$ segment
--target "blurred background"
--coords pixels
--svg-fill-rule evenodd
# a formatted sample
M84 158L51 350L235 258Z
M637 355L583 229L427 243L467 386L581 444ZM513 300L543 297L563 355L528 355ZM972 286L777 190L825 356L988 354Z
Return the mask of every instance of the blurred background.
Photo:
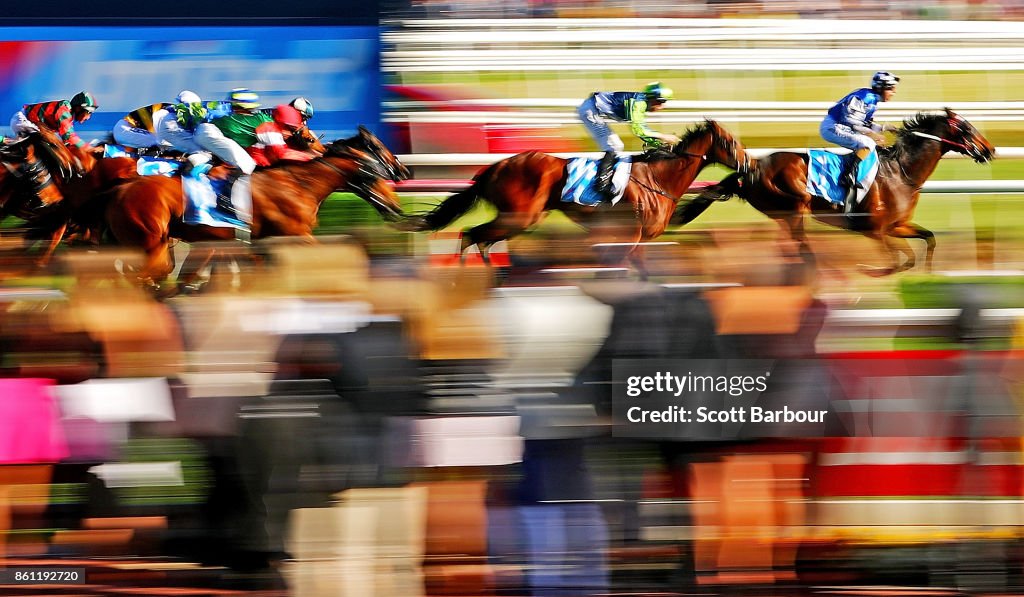
M316 246L289 239L175 245L179 265L190 251L216 255L199 291L159 301L131 279L142 256L120 247L62 247L47 269L32 268L36 252L9 217L0 232L0 566L72 566L86 569L85 586L1 586L3 595L563 596L737 594L901 595L1014 594L1024 586L1024 477L1020 414L1024 301L1024 175L1022 171L1024 2L761 1L555 0L385 1L346 6L325 2L184 8L55 2L47 15L20 4L0 22L0 114L12 114L23 104L93 91L100 111L79 129L84 139L101 138L126 111L193 89L205 99L222 99L232 87L250 87L270 106L304 95L317 107L310 127L332 140L367 125L413 170L413 178L397 187L407 212L423 212L465 184L479 168L522 150L598 156L574 109L593 90L637 90L656 79L675 90L675 99L649 119L656 130L681 133L707 118L716 119L752 152L823 147L817 127L829 105L885 69L902 77L895 100L881 106L875 120L895 124L920 112L952 107L999 148L990 165L948 154L924 188L914 221L935 232L934 270L923 268L924 243L915 244L919 266L881 279L862 273L887 259L874 241L809 222L811 255L797 255L774 223L740 200L721 203L646 248L648 280L622 269L585 230L554 212L532 231L493 248L494 267L457 257L461 230L495 215L483 203L440 233L400 233L350 193L335 193L322 205ZM760 427L729 438L708 428L684 438L629 439L612 425L612 365L618 359L728 359L767 359L775 381L764 403L830 411L821 426ZM730 171L713 165L698 180L717 181ZM622 125L612 125L633 152L641 147Z

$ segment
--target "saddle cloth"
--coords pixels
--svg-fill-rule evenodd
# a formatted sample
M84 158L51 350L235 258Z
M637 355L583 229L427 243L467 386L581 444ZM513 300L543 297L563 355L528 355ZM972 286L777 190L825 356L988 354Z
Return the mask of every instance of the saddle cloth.
M848 161L854 159L852 154L841 155L825 150L810 150L808 163L807 192L812 195L822 197L834 204L842 205L845 194L845 188L839 183L839 179ZM858 180L863 188L858 189L857 196L857 202L863 201L875 178L878 170L878 157L876 152L871 152L868 157L861 161L856 174Z
M220 205L231 206L231 200L232 186L229 181L218 179L212 179L203 174L197 177L189 176L181 177L185 203L184 223L192 225L204 225L214 227L230 227L242 229L248 228L244 223L230 215Z
M597 171L598 159L583 158L575 158L568 161L567 168L567 178L561 197L563 202L571 202L587 206L593 206L601 203L604 199L593 187ZM632 160L628 156L617 158L612 179L612 189L614 193L611 204L615 204L621 199L628 181L631 170Z
M137 158L136 161L137 166L136 170L138 174L143 176L158 175L172 176L181 169L182 162L176 159L145 156L137 156L125 147L120 145L112 144L105 144L103 157L122 157Z

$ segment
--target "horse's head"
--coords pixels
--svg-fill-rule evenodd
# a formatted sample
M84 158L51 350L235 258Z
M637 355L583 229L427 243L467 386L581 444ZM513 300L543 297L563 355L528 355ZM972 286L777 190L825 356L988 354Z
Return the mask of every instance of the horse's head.
M946 107L944 113L934 114L921 113L904 121L904 126L899 132L899 139L893 149L898 156L903 149L913 147L929 141L936 141L940 143L942 153L953 151L970 157L979 163L986 163L994 157L995 147L970 123L961 116Z
M86 153L81 151L73 153L71 148L67 147L56 133L44 126L39 126L37 131L28 136L35 147L40 158L59 173L61 181L68 182L74 177L83 175L87 170L83 164L79 153Z
M411 171L370 131L361 124L358 128L358 135L350 140L350 147L369 153L386 169L388 178L395 182L411 178Z
M943 139L956 151L970 157L979 163L985 163L993 159L995 152L995 147L968 121L948 108L945 107L947 132Z
M17 164L3 160L2 164L4 169L0 171L5 182L10 181L2 187L10 190L8 196L13 195L22 199L14 209L7 206L9 212L31 222L62 201L64 197L59 188L55 184L48 168L37 156L37 148L32 140L26 140L23 144L24 152L21 159Z
M718 163L741 172L749 171L750 159L741 143L723 127L715 121L710 119L705 119L705 121L686 133L681 140L673 149L673 153L678 156L691 155L700 155L710 163Z
M287 141L290 146L301 151L305 151L314 152L319 155L323 155L326 152L326 148L321 141L321 137L312 132L304 123L301 127L294 131Z
M336 159L340 162L346 162L353 167L347 177L347 188L371 204L386 220L397 221L404 218L400 201L391 184L388 170L370 153L351 147L347 140L341 139L331 143L325 147L324 159Z

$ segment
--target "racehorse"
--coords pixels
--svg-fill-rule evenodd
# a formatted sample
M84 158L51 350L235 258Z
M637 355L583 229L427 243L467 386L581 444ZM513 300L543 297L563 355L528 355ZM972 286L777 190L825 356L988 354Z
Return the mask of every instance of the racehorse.
M64 148L68 154L72 168L56 181L64 201L51 203L46 209L36 209L36 216L27 222L29 238L48 239L48 245L42 256L35 263L41 268L48 263L70 226L75 225L80 239L98 243L100 225L96 222L76 219L76 214L96 195L120 183L138 176L135 159L126 157L104 158L96 159L88 149L73 146Z
M0 220L12 215L31 222L63 200L64 196L47 166L56 167L62 179L72 178L75 159L53 131L42 129L12 143L0 146Z
M326 197L338 189L347 188L371 204L386 220L395 221L402 219L401 206L389 183L383 168L366 153L348 147L343 139L327 145L324 155L306 162L283 162L254 172L251 179L252 207L251 238L274 236L301 236L311 239L319 208ZM173 268L169 247L170 239L177 238L188 242L233 239L235 229L183 224L185 201L180 177L142 176L111 188L93 209L101 209L107 226L118 243L143 249L147 256L138 276L143 282L154 285L166 278Z
M972 124L948 108L941 114L920 113L904 121L892 146L879 149L879 166L878 175L864 201L866 217L845 217L824 198L811 195L807 190L808 153L776 152L758 159L748 173L733 173L682 207L672 224L686 224L702 213L714 202L738 196L778 223L798 243L802 252L809 253L804 228L804 216L809 213L824 223L861 233L881 243L892 263L886 267L865 269L868 274L881 276L903 271L915 265L915 254L906 239L916 238L926 241L926 268L930 270L936 243L932 232L911 221L924 183L932 175L945 152L953 151L970 157L981 164L994 158L995 148ZM899 263L900 253L907 258Z
M706 120L684 134L681 141L670 149L653 150L635 158L622 199L614 205L585 206L561 200L561 195L567 180L567 165L569 160L534 151L521 153L485 167L474 177L470 187L451 196L427 214L408 219L405 228L416 231L441 229L469 210L480 197L497 208L498 214L493 220L470 229L463 234L460 252L463 256L469 247L477 245L485 262L489 263L488 250L494 243L516 236L538 222L549 210L560 210L577 223L588 228L607 222L621 223L627 231L620 236L633 245L626 256L643 273L639 243L656 237L664 232L680 199L703 168L714 162L741 171L749 161L742 145L714 120Z
M344 140L345 144L352 148L365 152L373 156L384 169L391 181L398 182L410 178L412 172L370 131L360 124L357 135Z

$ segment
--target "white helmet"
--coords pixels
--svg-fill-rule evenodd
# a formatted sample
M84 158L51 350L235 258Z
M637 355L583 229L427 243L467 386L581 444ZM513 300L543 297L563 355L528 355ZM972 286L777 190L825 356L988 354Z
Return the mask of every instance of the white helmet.
M177 103L188 104L201 103L201 98L195 92L188 90L182 90L178 95L176 99Z

